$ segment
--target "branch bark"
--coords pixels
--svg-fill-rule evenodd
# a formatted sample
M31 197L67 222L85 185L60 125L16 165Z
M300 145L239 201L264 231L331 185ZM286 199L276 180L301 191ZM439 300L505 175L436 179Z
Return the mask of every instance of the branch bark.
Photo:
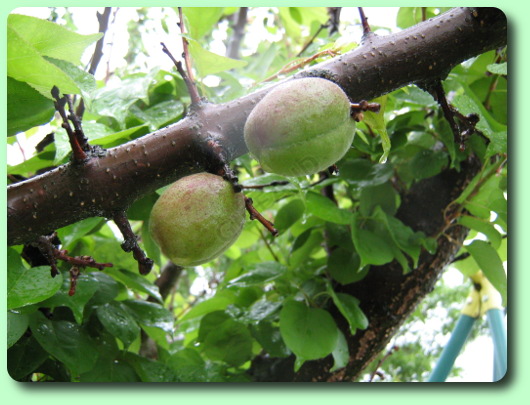
M206 170L212 170L212 140L223 148L229 161L247 152L243 139L243 129L247 116L260 99L274 86L269 86L236 100L220 105L202 103L191 110L187 117L173 125L104 152L92 154L83 165L67 164L39 176L8 186L8 245L30 242L56 229L92 216L112 218L117 211L124 210L137 199L183 176ZM412 83L444 78L453 67L471 57L505 45L507 38L506 18L500 10L493 8L458 8L396 34L385 36L370 36L363 45L350 52L296 74L294 78L309 76L323 77L338 83L353 101L368 100Z

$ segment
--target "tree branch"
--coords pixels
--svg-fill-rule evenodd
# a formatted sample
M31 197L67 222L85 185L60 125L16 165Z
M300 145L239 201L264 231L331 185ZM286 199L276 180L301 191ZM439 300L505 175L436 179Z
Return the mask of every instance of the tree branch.
M245 31L244 31L247 20L248 7L240 7L237 17L237 20L233 27L233 33L231 37L227 47L226 56L235 59L240 59L240 46L242 41L244 37Z
M241 98L221 105L205 104L177 123L120 146L110 149L98 156L90 156L84 165L66 164L39 176L8 186L8 243L12 245L30 242L56 229L92 216L112 217L114 212L125 209L137 199L183 176L208 169L211 150L206 146L212 138L223 148L229 161L247 152L243 137L243 128L248 115L257 102L274 86L270 86ZM361 47L296 74L293 78L311 76L328 78L341 86L352 101L369 100L409 84L430 79L443 79L453 67L471 57L505 45L507 38L506 18L500 10L495 8L458 8L398 33L385 36L370 36Z

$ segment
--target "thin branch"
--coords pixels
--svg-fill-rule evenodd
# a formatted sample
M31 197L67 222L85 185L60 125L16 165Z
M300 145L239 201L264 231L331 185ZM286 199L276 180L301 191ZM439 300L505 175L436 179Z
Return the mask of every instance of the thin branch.
M140 274L145 275L150 272L154 264L153 260L148 258L138 244L137 237L133 231L126 215L125 211L120 211L115 213L113 219L124 237L124 241L121 246L125 252L133 252L133 258L137 261Z
M88 151L89 147L88 140L84 134L80 120L76 113L73 113L74 109L73 102L71 97L65 96L66 98L70 113L68 116L69 119L72 123L74 127L74 134L80 146L83 151Z
M326 55L332 57L338 56L338 52L332 49L328 49L317 53L311 56L306 58L302 58L291 62L287 64L275 74L263 80L263 82L267 82L275 80L281 76L299 69L314 61L316 59L322 56Z
M80 163L84 162L87 158L87 156L81 145L80 145L78 137L76 133L71 127L69 123L69 118L66 112L65 107L68 101L68 97L66 95L60 98L60 93L58 88L55 85L52 89L51 93L54 99L55 99L54 104L56 109L59 113L63 121L62 126L67 132L72 150L73 156L73 161L76 163Z
M108 28L108 24L111 11L112 7L105 7L103 14L97 12L96 14L99 24L99 32L104 34L97 42L91 60L90 66L88 72L93 75L95 74L98 65L103 55L103 49L105 34ZM84 99L81 99L77 107L76 111L76 115L81 119L84 113L85 109Z
M54 278L59 272L57 265L57 260L64 261L77 267L88 267L95 268L99 270L102 270L107 267L112 267L113 263L99 263L89 256L79 256L73 257L68 255L68 251L59 249L53 245L53 241L57 236L55 232L50 235L42 236L39 237L34 244L47 261L51 268L51 274Z
M329 30L329 34L330 36L339 31L340 17L342 7L328 7L327 10L329 17L328 24Z
M197 88L190 77L186 72L183 67L181 62L176 60L172 54L163 42L161 42L163 52L171 59L185 83L187 88L190 95L191 100L192 104L196 104L200 102L200 96L198 92Z
M363 37L365 37L367 36L372 32L370 27L368 23L368 20L364 13L364 11L362 7L358 7L358 9L360 16L362 26L363 30Z
M321 24L317 31L316 32L311 38L304 46L297 55L297 57L300 57L314 41L318 36L323 29L328 27L328 23L324 24Z
M183 55L189 80L189 86L187 82L187 84L191 99L193 104L198 104L200 101L200 97L197 88L195 84L195 80L193 74L191 60L188 46L188 42L185 36L186 32L184 20L182 11L182 7L178 7L179 19L179 25L182 35L183 51Z
M250 219L252 220L256 219L265 226L266 229L274 236L278 236L278 231L274 228L274 224L263 217L261 213L259 213L253 205L253 202L251 198L244 196L245 206L250 215Z
M265 184L259 185L241 185L242 190L243 189L252 189L256 190L263 189L270 187L286 185L289 184L289 181L273 181L273 182Z
M231 38L228 44L226 53L227 57L235 59L239 59L240 47L245 33L244 29L247 22L248 7L240 7L238 14L237 20L233 28L233 33Z

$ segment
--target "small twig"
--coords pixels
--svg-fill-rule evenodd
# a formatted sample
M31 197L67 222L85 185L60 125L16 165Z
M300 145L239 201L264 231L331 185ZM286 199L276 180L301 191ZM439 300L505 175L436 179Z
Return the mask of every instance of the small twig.
M187 72L192 83L194 82L193 72L192 71L191 60L189 55L188 42L184 35L187 33L186 30L183 16L182 7L178 7L179 19L179 26L181 31L183 43L183 55L185 62Z
M245 206L250 215L250 219L252 220L256 219L265 226L266 229L274 236L278 236L278 231L274 228L274 224L262 216L256 209L253 205L252 199L244 195Z
M384 375L382 373L378 371L382 364L395 352L399 350L399 346L393 346L378 362L375 369L370 376L369 382L372 382L375 376L378 375L383 379L384 379Z
M184 69L181 62L176 60L163 42L161 42L163 52L171 59L185 83L187 88L190 95L191 100L192 104L196 104L200 102L200 96L197 89L192 80L188 75Z
M80 163L84 162L87 158L87 156L80 144L77 136L75 132L71 127L69 123L69 118L66 112L65 107L68 101L68 97L66 96L60 97L60 93L58 88L55 85L52 89L51 93L54 99L55 99L54 104L56 109L60 114L63 121L62 126L67 132L72 150L73 156L73 161L76 163Z
M365 15L362 7L358 7L359 12L362 26L363 28L363 37L365 37L371 33L372 32L370 27L368 23L368 20Z
M113 267L113 263L99 263L95 261L92 257L88 256L77 256L73 257L67 255L68 251L66 250L58 250L58 249L54 252L56 258L60 260L64 261L76 266L83 267L88 267L95 268L99 270L103 270L105 268L109 267Z
M244 189L255 189L259 190L260 189L264 189L268 187L271 187L285 185L289 184L289 181L274 181L272 182L267 184L257 185L241 185L241 188Z
M233 33L231 38L228 44L226 53L227 57L235 59L239 59L240 48L244 35L244 30L247 20L248 7L240 7L238 14L237 20L233 27Z
M95 268L99 270L102 270L107 267L112 267L113 263L99 263L89 256L78 256L74 257L67 255L68 251L59 249L55 247L52 241L57 237L55 232L49 235L39 237L35 243L36 246L49 264L51 268L51 274L54 278L59 272L57 265L57 260L64 261L76 267L81 267L83 268L88 267Z
M454 118L454 110L450 106L447 100L443 86L441 81L437 81L433 89L434 95L438 103L442 109L444 116L448 123L453 133L455 143L459 144L461 149L464 147L463 142L462 135L459 127L457 123Z
M328 49L317 53L309 57L298 60L293 61L287 64L279 71L273 75L263 80L263 82L271 81L276 79L280 76L301 68L310 63L316 59L324 55L327 55L332 57L336 56L340 53L332 49Z
M461 151L465 150L465 145L468 138L474 133L482 134L476 128L479 118L478 114L470 114L466 116L461 113L448 103L443 87L442 82L438 80L432 86L427 86L427 90L435 97L443 112L445 118L449 124L454 136L454 142L459 145ZM454 118L458 118L459 123Z
M103 14L97 12L96 14L99 24L99 32L104 34L97 42L91 60L90 66L88 72L93 75L95 74L98 65L103 55L102 48L103 50L104 40L105 34L108 28L108 24L111 11L112 7L105 7ZM76 114L79 119L83 116L85 109L84 99L81 99L78 105L76 110Z
M88 140L84 134L81 124L81 122L77 115L78 114L73 113L74 109L73 103L71 97L65 96L66 98L70 113L68 116L69 119L72 123L74 127L74 134L76 138L78 143L83 151L88 151L89 149Z
M273 250L271 245L259 227L258 228L258 232L261 239L265 245L271 255L276 262L281 263L278 257Z
M154 264L153 260L149 259L138 244L137 237L133 231L126 215L125 211L119 211L114 214L113 219L124 237L124 241L121 246L125 252L133 252L133 258L137 261L140 274L145 275L150 272Z
M327 24L321 24L317 31L316 32L311 38L304 46L297 55L297 57L300 57L314 41L318 36L323 29L328 27L329 23L325 23Z
M327 10L329 17L328 23L329 29L330 27L329 34L330 36L339 31L340 17L342 7L328 7Z

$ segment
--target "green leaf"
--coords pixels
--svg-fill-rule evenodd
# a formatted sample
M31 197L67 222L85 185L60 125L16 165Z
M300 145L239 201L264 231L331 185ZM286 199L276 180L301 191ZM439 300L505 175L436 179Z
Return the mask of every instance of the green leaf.
M131 112L137 117L149 125L150 130L154 131L164 126L169 123L174 122L184 113L184 106L182 102L175 100L169 100L167 101L163 101L152 106L144 110L142 110L134 104L131 108Z
M302 217L305 211L305 205L303 201L299 198L294 198L280 208L277 213L274 220L274 224L279 233L282 233L289 229L292 225Z
M370 230L361 228L359 226L355 218L352 222L351 235L356 250L360 257L361 261L361 268L367 265L382 265L394 260L394 254L391 246L382 238Z
M322 232L318 229L310 228L297 237L292 246L292 250L289 259L289 264L293 267L297 267L301 265L306 263L308 259L311 255L316 249L320 249L323 238Z
M21 37L18 33L8 26L7 49L7 75L18 81L26 82L47 98L52 99L51 92L52 86L57 86L63 94L79 94L80 90L72 79L59 68L45 59L41 54Z
M78 241L83 237L88 234L92 231L100 226L105 220L101 218L95 217L91 217L59 229L57 232L63 248L69 251L73 249Z
M67 307L71 309L77 323L81 324L83 320L83 315L85 306L99 288L99 278L97 277L97 273L83 273L77 278L76 291L73 296L69 296L70 284L68 273L64 273L62 287L56 294L43 302L42 305L52 309L62 306Z
M180 380L184 382L202 382L206 381L206 364L198 351L192 348L185 348L171 355L166 362L166 365L176 372Z
M250 270L240 276L233 279L228 283L229 286L248 287L257 285L262 286L269 283L285 274L287 270L285 266L277 262L267 262L263 263L259 263L250 268Z
M464 215L458 218L458 223L470 229L472 229L485 235L488 239L494 249L499 249L502 239L502 235L500 233L491 222L481 219L467 215Z
M260 322L256 325L251 325L251 331L252 335L269 355L273 357L286 357L292 352L286 347L281 335L280 331L277 326L273 326L271 322Z
M473 91L467 88L464 94L460 94L454 97L452 104L457 108L460 113L465 115L472 114L478 114L479 118L480 118L476 126L477 129L483 132L485 136L491 139L494 133L506 131L506 126L497 122L485 108L482 103L473 92Z
M329 222L345 225L351 222L352 215L349 211L339 208L329 199L315 192L308 192L306 195L306 204L307 212Z
M131 365L136 373L140 378L142 382L180 382L180 380L175 372L168 366L158 361L152 360L130 352L126 352L122 360Z
M501 75L506 75L508 74L507 67L507 62L502 62L504 63L491 64L487 66L487 70L491 73Z
M348 364L349 360L349 351L347 341L343 334L339 329L339 332L336 346L332 353L334 361L334 365L329 371L332 372L344 367Z
M26 83L7 77L7 136L12 136L25 131L36 126L48 123L54 116L55 109L52 101L42 95Z
M24 267L17 251L12 248L8 248L7 255L7 309L11 309L21 307L40 302L54 295L60 289L62 282L62 277L60 274L54 277L51 277L49 266L41 266L28 269Z
M415 232L409 227L403 224L400 220L393 216L387 214L378 206L374 212L374 219L376 219L386 227L392 240L400 250L408 254L412 258L414 267L417 266L422 245L428 248L429 241L427 240L422 232Z
M388 181L393 176L393 168L390 163L380 164L372 164L368 159L351 159L343 162L340 166L340 177L344 178L348 183L358 188L369 187L382 184Z
M501 219L507 224L507 202L503 190L501 186L502 176L498 176L494 175L485 181L483 185L479 189L465 204L465 208L469 210L473 215L486 220L489 220L492 211L498 214Z
M381 142L383 150L383 155L379 158L379 163L384 164L387 160L391 147L391 142L387 130L384 114L386 108L386 104L388 99L388 95L384 95L373 100L374 103L380 104L380 111L377 113L369 111L364 112L363 122L377 132L381 138Z
M45 350L60 361L64 363L71 371L74 377L84 372L91 370L95 364L99 355L96 346L84 329L74 323L66 321L53 321L45 318L43 314L37 311L30 317L30 327L34 337Z
M245 325L232 319L229 315L221 311L217 311L208 314L202 318L199 330L199 340L201 343L201 347L207 357L213 360L225 362L233 366L238 366L244 363L251 358L252 352L252 338L248 329Z
M33 372L49 358L49 354L40 346L33 336L27 338L21 339L7 351L7 370L9 374L14 380L19 381L24 379Z
M58 59L47 57L44 59L53 64L63 71L67 75L72 79L80 90L82 96L84 97L85 103L89 103L91 94L96 88L96 82L94 76L70 62Z
M333 279L343 285L349 284L361 280L366 275L368 270L366 266L363 270L360 267L360 257L356 252L345 248L340 247L332 251L328 258L327 267L329 273Z
M121 359L108 358L101 356L92 370L89 371L80 375L79 382L102 383L117 383L140 382L139 378L134 369L133 366Z
M127 287L137 292L146 293L157 300L160 303L162 303L162 299L158 287L150 281L144 277L136 273L130 271L114 268L110 268L106 270L106 274L107 273Z
M214 311L223 310L227 308L229 304L234 304L237 298L234 292L227 290L219 290L215 296L207 300L203 301L196 305L179 320L183 321L195 318L209 313Z
M410 169L414 174L415 180L418 180L431 177L441 172L443 168L447 166L449 162L447 154L443 151L435 151L428 149L423 149L414 156L410 163Z
M280 313L280 332L283 339L288 348L299 358L305 360L312 360L321 358L330 354L336 347L339 331L334 321L329 312L319 308L309 308L305 304L292 300L285 302Z
M233 59L213 53L205 49L196 41L192 39L189 39L189 49L193 59L194 65L198 72L200 77L222 72L232 69L236 69L241 68L247 65L246 61Z
M136 126L114 133L97 138L91 143L99 145L105 148L109 148L120 145L129 141L137 138L150 132L147 125L143 124L143 125Z
M507 279L503 264L496 250L487 242L480 240L476 240L466 246L466 250L470 253L473 258L486 277L501 295L504 303L506 302L507 292Z
M244 318L250 322L257 322L262 321L276 312L281 306L281 302L270 301L264 296L261 300L255 301L244 316Z
M8 27L16 32L20 38L24 40L36 50L39 54L67 61L74 64L79 64L81 56L87 47L101 38L103 34L99 33L88 35L82 35L71 31L58 24L45 20L23 15L13 14L8 15Z
M224 12L224 7L183 7L182 9L185 19L188 22L187 27L191 37L197 40L199 40L205 35L214 29Z
M130 107L137 101L148 98L148 91L153 79L157 72L156 68L148 74L144 74L126 78L111 86L109 85L94 91L92 95L93 99L90 111L97 114L114 118L123 129L125 129L125 119L129 112Z
M372 187L367 187L362 189L360 199L360 213L365 216L370 216L375 207L380 206L382 210L390 215L394 215L396 213L398 204L398 196L396 191L392 185L388 182Z
M357 329L366 329L368 326L368 320L363 312L360 308L358 299L350 295L342 293L335 293L331 287L327 288L331 295L334 303L344 317L348 322L351 334L354 335Z
M174 319L172 313L168 310L160 305L155 303L139 300L125 300L123 303L127 309L131 312L135 320L142 326L159 329L168 334L172 334L174 330Z
M7 311L7 347L9 348L12 346L20 339L27 329L29 324L29 318L27 314L19 313L11 311Z
M140 327L127 309L122 303L114 301L97 308L97 312L98 318L106 329L114 336L121 340L127 349L133 341L140 335Z

